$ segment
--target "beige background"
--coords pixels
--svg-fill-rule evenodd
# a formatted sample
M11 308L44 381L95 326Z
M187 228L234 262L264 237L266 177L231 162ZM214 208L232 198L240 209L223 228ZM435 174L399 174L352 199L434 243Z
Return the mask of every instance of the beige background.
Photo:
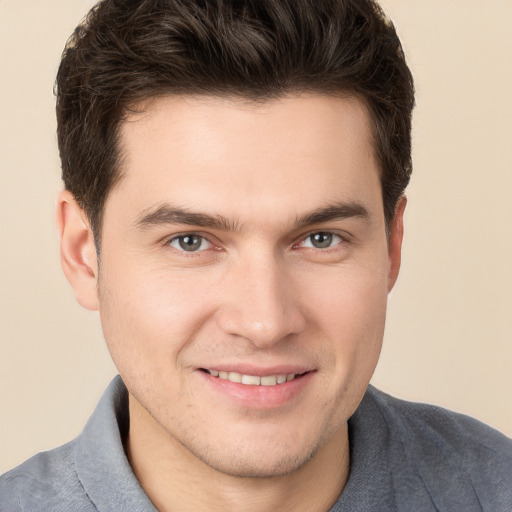
M383 4L397 24L416 79L418 93L414 137L415 172L409 192L403 267L399 283L392 295L384 351L373 383L391 393L410 399L435 403L473 415L512 436L512 201L512 4L511 0L384 0ZM93 2L89 0L0 0L0 411L0 473L36 452L62 444L79 433L115 369L104 346L97 316L80 308L59 269L57 237L53 224L53 198L60 187L52 86L61 50L68 35Z

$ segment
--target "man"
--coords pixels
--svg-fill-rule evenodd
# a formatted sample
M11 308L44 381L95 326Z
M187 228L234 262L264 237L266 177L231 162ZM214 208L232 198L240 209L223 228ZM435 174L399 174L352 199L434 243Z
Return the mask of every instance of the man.
M107 390L81 437L66 446L37 456L1 478L0 510L295 510L510 510L512 453L510 440L473 420L432 407L401 402L368 387L382 344L387 296L398 276L405 204L404 191L410 176L410 117L414 101L412 80L394 29L372 1L302 1L220 2L103 0L90 14L68 43L57 81L59 140L65 186L57 205L63 269L81 305L100 312L105 339L120 374Z

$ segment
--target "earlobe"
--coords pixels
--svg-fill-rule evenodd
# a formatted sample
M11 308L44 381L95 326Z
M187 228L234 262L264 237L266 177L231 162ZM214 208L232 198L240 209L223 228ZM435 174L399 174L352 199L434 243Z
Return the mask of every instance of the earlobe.
M61 263L64 273L74 290L78 302L85 308L91 310L99 310L97 286L98 264L93 234L86 215L69 191L65 190L59 193L56 203L56 221L60 238L60 247Z
M404 213L407 202L407 198L403 195L398 201L396 206L395 213L390 229L389 242L389 261L388 284L388 293L391 291L395 284L399 273L401 262L401 253L404 229L403 222Z

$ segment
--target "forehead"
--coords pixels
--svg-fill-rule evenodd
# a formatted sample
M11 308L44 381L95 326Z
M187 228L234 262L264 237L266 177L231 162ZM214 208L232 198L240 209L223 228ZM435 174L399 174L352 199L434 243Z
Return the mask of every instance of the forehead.
M344 201L366 202L369 210L381 208L379 176L373 150L369 116L363 102L353 97L344 98L318 95L307 95L270 100L261 103L227 98L176 96L158 98L127 118L121 127L122 178L106 205L124 195L130 207L140 212L160 203L167 202L191 209L239 217L245 212L270 212L284 216L300 216L301 212L318 208L320 202L329 203Z
M134 108L121 125L121 138L123 150L128 150L131 156L154 143L174 142L183 154L199 162L202 158L211 160L220 155L225 156L226 145L234 159L239 155L238 148L246 154L248 150L260 153L263 149L271 153L277 144L284 149L295 147L301 157L314 151L320 152L328 158L344 138L345 145L359 146L366 145L366 150L372 147L369 113L363 101L354 96L340 97L321 95L300 95L256 102L244 98L204 96L170 96L153 99ZM198 148L208 150L200 154L196 153Z

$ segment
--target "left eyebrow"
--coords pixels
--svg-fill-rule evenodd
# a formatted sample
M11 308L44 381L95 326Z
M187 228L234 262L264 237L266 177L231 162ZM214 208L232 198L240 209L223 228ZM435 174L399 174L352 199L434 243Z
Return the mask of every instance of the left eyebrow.
M370 216L369 212L365 206L357 202L351 202L347 203L336 203L308 213L298 218L295 223L298 228L301 228L320 223L356 217L362 218L364 220L369 220Z

